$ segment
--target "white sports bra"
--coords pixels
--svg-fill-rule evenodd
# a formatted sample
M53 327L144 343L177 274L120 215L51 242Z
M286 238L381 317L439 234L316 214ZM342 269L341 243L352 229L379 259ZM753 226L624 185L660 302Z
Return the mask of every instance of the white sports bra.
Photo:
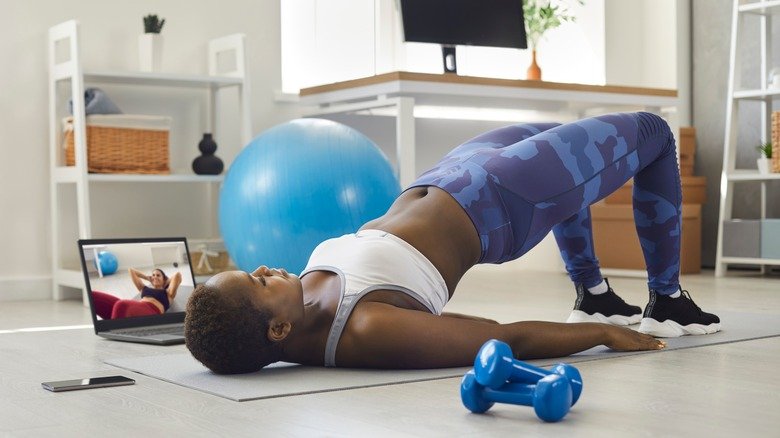
M335 358L337 345L349 317L357 302L366 294L375 290L395 290L409 295L424 305L432 314L440 315L449 298L448 290L444 279L435 267L426 257L410 244L394 235L380 230L361 230L354 234L350 234L327 240L318 245L311 255L306 267L300 276L301 278L313 271L328 271L338 274L342 283L341 298L327 339L324 366L335 366Z

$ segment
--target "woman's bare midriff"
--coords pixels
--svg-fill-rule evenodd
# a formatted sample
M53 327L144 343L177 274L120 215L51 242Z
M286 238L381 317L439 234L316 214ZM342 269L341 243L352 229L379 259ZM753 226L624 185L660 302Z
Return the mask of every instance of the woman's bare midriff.
M385 215L365 224L361 229L377 229L391 233L412 245L426 257L442 275L451 296L464 273L479 260L481 245L475 228L465 211L446 191L433 187L418 187L406 191L399 196ZM370 303L381 303L404 309L429 313L429 309L422 303L410 295L396 290L374 290L361 297L351 313L338 344L339 354L336 361L345 360L345 354L363 354L350 348L354 345L352 336L360 337L363 323L385 312L384 308ZM342 286L335 273L324 271L313 271L303 278L304 293L319 294L318 301L328 304L323 306L328 316L319 328L322 339L323 349L329 335L340 300ZM321 356L314 355L311 362L320 364Z
M156 299L152 297L146 296L148 297L143 297L139 300L143 301L148 302L154 305L159 311L162 315L164 312L164 307L162 303Z
M389 232L409 243L429 259L442 275L451 296L460 278L480 259L481 245L475 228L467 214L454 198L443 190L432 186L410 188L399 196L385 215L365 224L361 229L377 229Z

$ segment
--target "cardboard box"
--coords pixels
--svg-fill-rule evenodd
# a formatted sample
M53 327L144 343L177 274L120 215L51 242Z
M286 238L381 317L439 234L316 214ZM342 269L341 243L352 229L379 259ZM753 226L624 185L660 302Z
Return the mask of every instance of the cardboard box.
M694 172L695 152L696 147L695 142L695 127L680 127L680 132L678 144L680 158L679 156L680 173L684 176L692 176Z
M754 258L760 256L761 239L760 234L761 228L761 224L759 220L753 220L736 219L723 222L723 256L730 257L745 257Z
M644 258L638 239L634 222L633 207L628 204L620 204L612 205L600 203L591 206L591 211L596 254L599 259L602 268L608 268L642 270L646 269ZM681 274L688 274L699 273L701 269L701 206L697 204L685 204L682 209Z
M683 199L683 204L702 204L706 202L706 177L700 176L681 176ZM604 199L607 204L632 204L633 180L629 180L627 183L615 192Z
M780 219L763 219L761 223L760 240L761 238L761 257L766 258L780 259Z

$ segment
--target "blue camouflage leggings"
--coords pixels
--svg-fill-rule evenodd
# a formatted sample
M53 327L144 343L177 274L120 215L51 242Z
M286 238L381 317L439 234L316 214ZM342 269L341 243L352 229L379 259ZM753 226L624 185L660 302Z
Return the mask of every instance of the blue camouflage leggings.
M462 205L477 229L483 247L479 263L500 263L518 258L536 245L553 229L571 279L591 288L602 280L593 244L589 206L618 189L630 179L634 178L633 204L636 227L647 266L649 287L665 295L678 291L681 219L681 189L674 137L667 123L657 115L641 112L611 114L564 124L545 123L513 125L488 132L466 142L449 153L432 169L422 174L410 187L434 185L448 192Z

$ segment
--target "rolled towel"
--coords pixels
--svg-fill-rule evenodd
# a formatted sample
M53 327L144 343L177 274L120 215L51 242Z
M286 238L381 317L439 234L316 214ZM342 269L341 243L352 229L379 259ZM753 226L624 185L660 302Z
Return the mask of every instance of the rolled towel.
M85 115L96 114L122 114L122 112L111 100L104 91L98 88L87 88L84 95L85 101ZM73 114L73 104L72 99L69 102L69 109L71 114Z

